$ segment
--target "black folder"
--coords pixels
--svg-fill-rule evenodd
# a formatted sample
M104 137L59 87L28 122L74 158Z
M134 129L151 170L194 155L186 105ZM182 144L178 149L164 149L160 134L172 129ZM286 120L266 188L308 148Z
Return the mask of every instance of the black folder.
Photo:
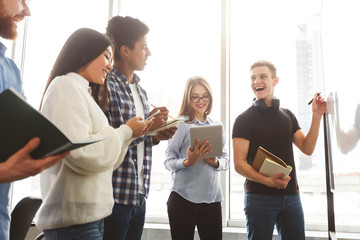
M0 162L4 162L12 155L26 145L33 137L39 137L41 141L39 146L30 154L34 159L43 158L63 152L73 150L89 144L104 140L107 138L96 140L88 140L80 142L72 142L52 123L38 111L25 101L25 99L14 89L10 88L0 94Z

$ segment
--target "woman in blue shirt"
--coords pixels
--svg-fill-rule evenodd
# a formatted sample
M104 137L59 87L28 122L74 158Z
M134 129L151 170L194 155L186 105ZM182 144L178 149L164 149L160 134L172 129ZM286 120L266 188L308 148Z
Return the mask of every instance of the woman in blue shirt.
M183 117L186 121L180 124L177 131L172 139L170 139L166 152L165 168L172 172L172 180L171 193L168 200L168 215L170 224L172 240L178 239L185 240L194 238L194 231L196 225L201 239L222 239L222 225L221 202L223 198L220 185L220 171L226 171L229 167L229 158L225 148L226 137L223 127L222 142L223 147L222 156L214 158L206 158L210 145L206 140L202 143L197 142L193 150L190 147L190 140L189 127L212 125L222 125L221 121L216 121L209 117L212 107L213 100L211 88L206 80L201 77L193 77L188 80L185 89L179 116Z

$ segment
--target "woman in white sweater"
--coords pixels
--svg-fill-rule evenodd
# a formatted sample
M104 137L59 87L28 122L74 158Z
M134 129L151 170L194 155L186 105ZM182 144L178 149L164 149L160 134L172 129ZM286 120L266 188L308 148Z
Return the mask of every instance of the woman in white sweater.
M70 36L60 53L53 68L45 89L41 106L41 112L58 127L73 141L79 140L109 138L73 151L63 161L43 172L40 176L41 191L43 203L37 215L36 226L44 231L47 240L55 239L59 240L84 239L102 239L103 231L103 219L110 214L114 203L112 189L112 173L121 163L133 137L138 137L144 134L151 125L153 121L143 121L139 117L131 119L125 124L116 129L110 126L101 108L106 106L107 96L106 79L109 72L112 68L112 47L111 42L105 35L93 30L84 28L76 31Z

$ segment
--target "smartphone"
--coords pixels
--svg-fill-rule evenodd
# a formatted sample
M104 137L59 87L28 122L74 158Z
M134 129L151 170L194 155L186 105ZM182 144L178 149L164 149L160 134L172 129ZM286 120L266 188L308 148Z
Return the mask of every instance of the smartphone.
M145 120L148 120L160 113L160 109L159 109L152 114L148 116Z

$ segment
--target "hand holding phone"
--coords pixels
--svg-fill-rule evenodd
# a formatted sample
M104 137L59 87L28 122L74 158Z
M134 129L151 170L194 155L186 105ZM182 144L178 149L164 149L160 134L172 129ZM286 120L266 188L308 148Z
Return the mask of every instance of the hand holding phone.
M159 109L152 114L148 116L145 120L148 120L160 113L160 109Z

